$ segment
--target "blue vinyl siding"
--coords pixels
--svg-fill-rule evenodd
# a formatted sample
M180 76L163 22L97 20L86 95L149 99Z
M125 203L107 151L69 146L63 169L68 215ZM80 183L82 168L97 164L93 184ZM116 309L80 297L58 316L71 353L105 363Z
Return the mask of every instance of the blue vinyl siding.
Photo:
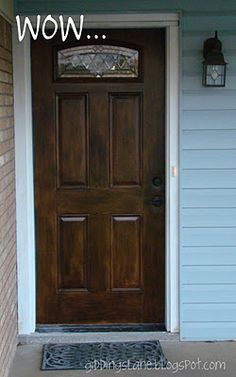
M186 340L223 340L236 338L236 15L227 13L210 15L191 12L191 17L187 13L182 19L183 35L182 69L183 76L182 87L181 132L180 136L181 142L180 158L181 180L180 193L181 197L180 230L180 261L181 339ZM212 89L202 88L201 80L202 42L212 34L214 30L218 30L223 44L225 58L228 63L227 82L226 88Z
M181 20L182 70L180 124L180 324L181 340L215 340L236 339L236 1L206 0L181 0L177 1L151 0L87 1L67 0L16 0L15 5L16 13L28 14L57 13L79 14L89 12L96 13L134 11L167 11L180 10L182 15ZM208 89L201 86L202 54L203 41L213 35L215 30L219 30L219 36L222 41L226 60L228 63L227 88Z
M127 11L131 12L144 11L155 11L182 10L188 13L189 16L197 16L216 15L216 17L236 15L236 2L232 0L223 1L221 0L160 0L116 0L112 1L108 0L79 0L14 0L16 13L27 14L67 14L65 13L76 14L81 12L88 13L123 12Z

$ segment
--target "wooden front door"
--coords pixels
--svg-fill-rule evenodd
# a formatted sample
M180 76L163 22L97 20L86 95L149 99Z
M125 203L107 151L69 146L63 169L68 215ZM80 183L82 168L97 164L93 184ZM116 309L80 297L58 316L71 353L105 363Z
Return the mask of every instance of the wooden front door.
M78 42L71 37L70 43L62 44L59 37L47 42L42 38L32 43L32 68L33 90L35 182L37 257L37 324L65 323L69 324L164 323L164 271L165 207L164 203L165 185L165 142L164 138L165 110L165 31L161 30L108 30L99 32L99 39L95 40L93 31L83 33L83 38ZM89 33L92 39L86 38ZM107 39L101 38L104 33Z

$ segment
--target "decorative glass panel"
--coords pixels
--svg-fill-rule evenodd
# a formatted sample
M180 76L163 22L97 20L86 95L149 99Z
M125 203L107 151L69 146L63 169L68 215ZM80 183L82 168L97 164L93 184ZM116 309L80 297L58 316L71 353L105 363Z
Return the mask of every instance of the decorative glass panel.
M137 78L139 71L139 52L136 50L124 47L103 45L90 45L86 46L80 46L58 51L57 56L57 73L59 78Z
M203 78L203 84L204 86L215 87L223 87L225 86L226 68L226 64L211 65L205 64L204 63Z

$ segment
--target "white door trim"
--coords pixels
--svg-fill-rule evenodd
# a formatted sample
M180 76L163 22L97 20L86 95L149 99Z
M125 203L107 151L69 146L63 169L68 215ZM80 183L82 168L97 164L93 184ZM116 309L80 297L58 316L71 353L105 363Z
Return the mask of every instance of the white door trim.
M15 155L16 177L16 206L17 228L17 262L18 284L18 330L19 334L29 334L35 331L36 315L36 291L35 287L36 277L35 266L36 268L35 241L34 195L33 158L32 95L31 92L31 69L30 38L28 34L22 44L18 42L16 27L14 25L13 32L13 60L14 82L14 106L15 128Z
M30 39L28 34L21 44L18 40L16 27L13 27L13 62L14 66L15 126L16 166L17 229L18 290L18 308L19 334L29 334L35 332L36 320L36 300L35 237L34 196L33 161L32 112L31 73L31 62ZM180 65L179 60L179 37L178 14L140 14L97 15L85 16L85 26L89 28L141 28L166 27L166 33L166 154L166 300L166 323L167 331L179 332L179 244L178 240L179 230L178 224L179 202L178 167L179 135L179 80L180 74L179 69Z

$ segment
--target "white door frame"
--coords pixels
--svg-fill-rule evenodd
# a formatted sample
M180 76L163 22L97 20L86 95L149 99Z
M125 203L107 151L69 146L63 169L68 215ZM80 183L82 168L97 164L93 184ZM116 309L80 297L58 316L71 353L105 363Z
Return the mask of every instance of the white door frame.
M13 29L14 92L16 167L16 196L17 218L18 308L18 326L20 335L29 334L35 332L36 322L36 270L34 192L32 114L31 71L31 59L30 38L27 34L23 42L18 41L16 25ZM92 28L166 28L166 289L166 295L165 299L166 305L166 326L168 332L179 332L179 243L178 241L179 229L178 223L179 203L178 168L179 160L178 154L179 148L179 88L180 66L179 59L180 55L179 46L179 14L140 14L85 15L85 27Z

